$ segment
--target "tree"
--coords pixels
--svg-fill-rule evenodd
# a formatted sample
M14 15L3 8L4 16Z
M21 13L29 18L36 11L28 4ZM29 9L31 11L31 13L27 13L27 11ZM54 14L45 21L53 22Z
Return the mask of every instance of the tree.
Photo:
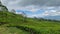
M27 20L25 19L27 19L26 15L27 16L25 12L22 12L23 20L23 22L27 22Z
M0 5L2 5L1 1L0 0Z
M0 0L0 11L8 11L8 10L6 6L2 5L2 4Z
M11 11L12 13L16 13L16 12L13 8Z

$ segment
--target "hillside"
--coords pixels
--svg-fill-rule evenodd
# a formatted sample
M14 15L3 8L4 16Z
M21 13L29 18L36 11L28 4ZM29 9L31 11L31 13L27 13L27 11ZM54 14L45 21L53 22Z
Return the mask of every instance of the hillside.
M52 34L50 33L55 34L60 34L60 22L49 21L45 21L41 20L40 21L36 19L30 18L26 18L24 22L24 17L21 15L15 14L10 12L6 12L0 11L0 29L1 31L0 32L3 34L11 34L9 33L14 34L15 32L15 34L19 33L18 34L22 33L21 34ZM12 29L12 30L11 31L11 29ZM4 33L4 31L5 31L5 32ZM8 32L7 33L7 31L8 31ZM30 33L28 33L28 32L29 32Z
M2 9L0 12L0 34L60 34L60 21L55 21L53 20L54 21L50 20L40 19L33 18L23 17L24 16L20 14L16 14L8 11L8 9L4 6L6 8L2 8ZM2 7L4 7L0 5L0 9ZM4 10L3 9L6 9L6 11Z

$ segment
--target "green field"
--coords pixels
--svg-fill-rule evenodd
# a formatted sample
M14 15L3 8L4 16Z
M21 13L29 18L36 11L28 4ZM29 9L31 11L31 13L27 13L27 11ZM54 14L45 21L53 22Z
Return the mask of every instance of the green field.
M0 11L0 34L60 34L60 21L55 21L43 20L40 19L40 20L32 18L26 18L21 15L16 14L6 11L8 12Z

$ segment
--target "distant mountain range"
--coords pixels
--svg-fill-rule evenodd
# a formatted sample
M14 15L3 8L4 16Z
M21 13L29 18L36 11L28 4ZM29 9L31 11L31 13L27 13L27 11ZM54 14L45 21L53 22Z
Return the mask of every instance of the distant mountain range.
M60 15L56 16L47 16L43 18L55 20L60 20Z

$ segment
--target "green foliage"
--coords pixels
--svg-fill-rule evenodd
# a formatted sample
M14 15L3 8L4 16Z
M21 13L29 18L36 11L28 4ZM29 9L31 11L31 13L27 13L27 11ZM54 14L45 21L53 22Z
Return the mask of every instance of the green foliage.
M30 34L28 32L21 30L15 27L8 27L10 28L6 27L0 27L0 34Z
M50 20L40 19L39 20L36 18L34 19L34 18L27 18L27 17L24 17L22 15L16 14L7 11L0 11L0 31L2 34L60 34L60 21L55 21L55 20L51 21ZM3 30L1 28L4 28ZM5 32L2 32L5 31ZM4 30L4 29L6 29ZM25 21L26 20L26 21ZM8 29L8 30L7 30Z

